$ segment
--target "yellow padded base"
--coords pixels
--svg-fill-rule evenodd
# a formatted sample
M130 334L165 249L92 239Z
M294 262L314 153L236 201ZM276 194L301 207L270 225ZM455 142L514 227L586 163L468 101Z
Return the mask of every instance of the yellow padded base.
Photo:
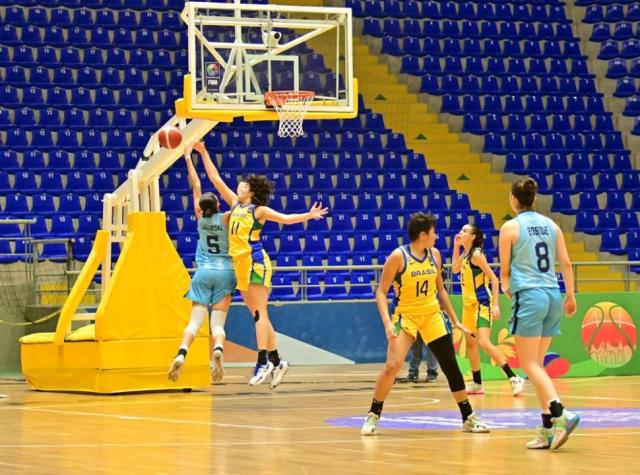
M191 346L179 380L175 383L167 378L167 372L180 344L180 338L156 340L80 341L56 345L52 343L26 344L21 345L21 353L23 372L28 383L38 390L91 392L104 394L141 391L208 387L211 383L209 367L209 337L198 337Z

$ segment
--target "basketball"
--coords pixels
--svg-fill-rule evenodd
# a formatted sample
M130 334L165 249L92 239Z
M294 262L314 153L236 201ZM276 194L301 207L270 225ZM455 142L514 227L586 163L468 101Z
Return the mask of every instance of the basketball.
M182 142L182 134L180 130L176 127L163 127L158 133L158 139L161 147L170 149L174 149L180 146Z
M623 366L630 361L637 346L637 331L633 320L627 311L618 304L611 302L600 302L587 310L582 322L582 341L591 359L606 367L613 368Z

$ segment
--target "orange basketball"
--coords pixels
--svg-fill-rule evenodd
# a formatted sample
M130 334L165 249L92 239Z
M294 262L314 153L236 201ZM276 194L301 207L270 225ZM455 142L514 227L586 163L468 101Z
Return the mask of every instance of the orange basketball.
M182 134L180 130L176 127L163 127L158 133L158 139L161 147L170 149L174 149L180 146L182 142Z
M632 318L624 308L614 302L600 302L588 309L583 318L581 335L583 343L592 360L606 367L621 367L630 361L637 346L637 333L635 324Z

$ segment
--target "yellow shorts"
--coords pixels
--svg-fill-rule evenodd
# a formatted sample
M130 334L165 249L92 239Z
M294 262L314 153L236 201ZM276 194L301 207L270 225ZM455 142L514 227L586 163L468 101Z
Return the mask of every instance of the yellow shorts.
M451 333L451 326L449 321L440 310L427 314L408 314L404 313L400 314L394 313L392 321L396 328L400 328L415 338L419 332L425 344L429 343Z
M462 320L462 324L468 328L471 332L475 332L479 328L491 328L492 324L492 320L489 306L483 305L476 302L475 304L463 306Z
M268 255L265 250L262 250L233 257L233 266L237 281L236 288L241 291L247 291L250 284L254 284L263 285L269 288L271 284L272 272L271 262Z

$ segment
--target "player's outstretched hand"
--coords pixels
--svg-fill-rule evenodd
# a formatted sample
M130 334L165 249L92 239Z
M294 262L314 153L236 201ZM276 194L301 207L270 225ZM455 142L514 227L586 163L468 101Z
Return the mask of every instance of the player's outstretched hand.
M570 317L571 316L576 312L577 308L576 300L574 295L566 295L565 297L563 306L565 314Z
M310 217L312 219L320 219L324 217L328 212L328 208L326 207L322 207L322 203L314 202L313 206L311 207L309 211Z
M193 147L198 153L202 154L206 152L206 148L204 143L205 142L199 141L195 143L194 142Z

